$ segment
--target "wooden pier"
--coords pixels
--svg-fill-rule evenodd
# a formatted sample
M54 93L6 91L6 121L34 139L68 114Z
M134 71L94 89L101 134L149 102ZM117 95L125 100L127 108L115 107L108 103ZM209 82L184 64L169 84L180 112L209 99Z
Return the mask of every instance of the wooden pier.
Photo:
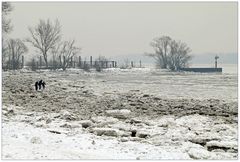
M222 68L181 68L180 71L196 72L203 73L213 73L217 72L222 73Z

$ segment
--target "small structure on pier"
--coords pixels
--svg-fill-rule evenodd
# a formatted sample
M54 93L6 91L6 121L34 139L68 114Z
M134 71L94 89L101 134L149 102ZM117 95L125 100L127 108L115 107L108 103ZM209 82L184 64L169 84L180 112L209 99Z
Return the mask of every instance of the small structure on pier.
M215 68L217 68L217 59L219 59L219 56L216 55L215 58Z

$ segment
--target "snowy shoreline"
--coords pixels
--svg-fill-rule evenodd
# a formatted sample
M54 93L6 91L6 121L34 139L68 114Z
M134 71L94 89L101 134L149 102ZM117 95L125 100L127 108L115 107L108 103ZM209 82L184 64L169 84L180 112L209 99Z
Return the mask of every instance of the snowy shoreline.
M80 121L74 121L54 120L50 123L46 124L47 120L41 119L42 115L35 115L31 117L29 113L24 115L13 116L4 121L2 125L2 158L5 159L88 159L149 159L237 159L237 124L225 124L223 120L214 120L209 117L198 115L191 115L175 119L174 116L163 116L157 120L148 120L148 125L142 124L140 127L135 125L137 129L141 128L144 133L152 135L147 138L112 136L105 135L100 136L88 132L92 128L83 128ZM127 127L123 122L118 122L111 124L107 124L103 127L114 128ZM215 142L214 147L214 151L209 151L212 147L201 146L201 142L208 146Z
M2 159L237 159L238 150L237 139L237 107L235 87L235 76L223 75L201 75L197 81L195 75L180 74L175 77L167 71L152 71L148 69L136 69L116 71L110 70L103 73L86 73L79 70L71 70L67 72L55 72L48 71L37 73L27 71L3 72L2 146ZM46 90L42 92L34 91L33 82L41 78L47 82ZM229 94L224 101L222 96L224 92ZM182 93L174 91L177 87ZM219 79L221 83L214 82ZM206 96L203 94L211 94Z

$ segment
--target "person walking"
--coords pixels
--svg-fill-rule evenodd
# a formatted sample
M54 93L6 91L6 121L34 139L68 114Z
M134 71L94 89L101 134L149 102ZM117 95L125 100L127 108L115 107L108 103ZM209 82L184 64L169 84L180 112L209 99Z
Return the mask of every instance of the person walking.
M44 81L41 80L38 82L39 90L41 90L42 82Z
M42 83L43 91L45 88L46 82L45 84L44 80Z
M39 84L37 80L35 83L35 90L38 91L38 84Z

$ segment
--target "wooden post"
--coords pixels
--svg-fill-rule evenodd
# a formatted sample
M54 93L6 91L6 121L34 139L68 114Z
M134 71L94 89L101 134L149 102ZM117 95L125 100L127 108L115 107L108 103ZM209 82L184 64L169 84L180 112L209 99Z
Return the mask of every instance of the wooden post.
M36 69L35 59L33 58L32 60L31 67L34 72Z
M115 60L115 67L117 67L117 62Z
M66 64L66 59L64 55L63 57L63 64L64 68ZM67 67L66 66L66 68L67 68Z
M112 67L114 67L114 61L112 61Z
M40 69L42 65L42 57L40 55Z
M60 66L61 67L62 67L62 63L61 56L59 56Z
M8 69L10 69L11 59L11 57L9 53L9 57L8 60L9 58L8 63Z
M73 67L73 57L71 57L71 67Z
M219 59L219 56L216 55L215 58L215 68L217 68L217 59Z
M56 68L55 56L53 54L53 66L52 64L54 71Z
M92 56L90 56L90 66L92 69Z
M79 66L81 69L81 56L79 56Z
M38 68L38 62L37 60L36 69L37 71Z
M24 56L22 56L22 68L24 68Z
M16 69L15 64L14 52L12 55L12 65L14 71Z

